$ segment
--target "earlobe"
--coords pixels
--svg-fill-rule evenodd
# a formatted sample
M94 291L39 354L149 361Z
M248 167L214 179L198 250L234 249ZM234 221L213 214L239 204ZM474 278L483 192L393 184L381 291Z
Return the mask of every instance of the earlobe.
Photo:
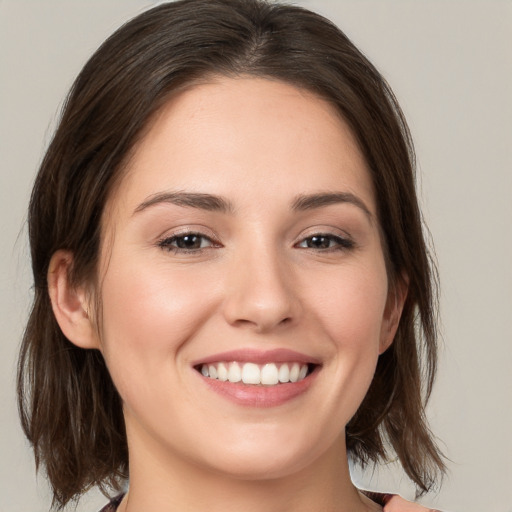
M409 280L407 275L403 274L396 281L393 286L389 291L383 318L379 350L379 354L384 353L392 344L399 325L404 305L407 297L409 285Z
M71 284L69 277L70 271L73 261L73 256L71 252L59 249L51 258L47 277L49 293L53 311L57 321L63 333L73 344L85 349L99 348L99 342L94 323L89 313L90 309L88 295L82 287L76 287Z

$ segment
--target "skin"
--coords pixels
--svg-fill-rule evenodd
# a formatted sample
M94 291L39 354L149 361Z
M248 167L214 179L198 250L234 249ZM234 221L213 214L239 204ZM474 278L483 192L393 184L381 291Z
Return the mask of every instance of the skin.
M413 503L409 502L401 497L395 494L389 501L384 508L384 512L441 512L433 509L427 509L420 505Z
M352 133L330 104L313 95L281 82L252 78L219 78L178 93L159 113L136 148L124 177L105 210L99 272L102 289L72 288L66 278L72 255L62 250L53 255L48 282L55 314L65 335L80 347L101 350L123 402L130 456L130 492L120 505L120 512L155 511L320 511L357 512L381 509L357 492L350 480L343 429L362 401L373 376L378 357L392 343L406 295L404 285L389 287L379 231L374 191L367 167ZM305 393L276 407L256 407L238 404L212 391L193 366L195 362L218 353L241 348L259 351L283 348L299 352L319 362L314 380ZM183 191L222 197L231 207L224 211L180 205L154 197ZM342 193L345 200L301 209L292 208L298 196L331 193ZM201 234L200 249L175 251L185 233ZM98 336L92 296L102 294L101 328ZM321 235L326 247L313 244L313 235Z

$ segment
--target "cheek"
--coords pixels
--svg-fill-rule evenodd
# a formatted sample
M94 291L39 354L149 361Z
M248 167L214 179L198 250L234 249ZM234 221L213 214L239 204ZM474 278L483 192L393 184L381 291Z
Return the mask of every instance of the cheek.
M332 403L327 403L326 408L331 407L342 415L339 423L346 424L355 413L367 392L374 374L379 355L380 341L387 296L387 280L384 265L377 264L369 266L355 266L351 268L345 268L338 274L325 281L324 287L329 293L318 293L314 301L316 316L330 340L333 356L329 362L332 378ZM317 281L317 286L322 283Z
M163 379L169 377L165 365L179 356L181 347L209 315L211 300L203 293L200 283L190 281L190 272L169 272L165 265L158 262L154 263L137 264L137 260L130 262L129 257L117 258L113 254L109 269L102 284L102 351L114 381L120 386L126 375L138 375L143 382L144 377L154 379L161 375Z
M387 297L387 279L383 263L377 262L371 265L355 265L343 268L338 272L326 277L323 284L317 281L315 285L316 290L314 302L317 313L328 330L333 340L344 351L355 352L364 351L365 348L378 350L381 330L384 319L384 313Z

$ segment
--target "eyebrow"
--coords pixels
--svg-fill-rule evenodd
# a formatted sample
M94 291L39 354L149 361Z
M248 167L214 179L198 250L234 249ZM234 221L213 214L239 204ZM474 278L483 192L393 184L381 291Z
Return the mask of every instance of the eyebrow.
M150 196L139 205L134 211L135 214L156 205L164 203L174 204L174 205L224 213L232 213L234 209L233 205L227 200L219 196L205 193L201 193L178 191L173 192L162 192ZM318 193L297 196L293 201L291 206L293 211L305 211L324 207L335 204L346 203L352 204L362 210L368 217L371 222L373 219L373 215L363 201L357 196L348 192L322 192Z
M302 211L319 208L335 204L344 203L352 204L362 210L368 217L371 222L373 219L373 215L362 199L352 193L346 192L330 192L324 193L320 192L320 193L305 195L300 195L295 198L292 204L292 209L296 211Z
M163 203L170 203L178 206L196 208L209 211L213 211L225 213L232 212L233 208L232 204L228 201L221 197L209 194L178 191L174 192L166 192L158 193L149 197L144 201L134 210L134 214L142 211L152 206Z

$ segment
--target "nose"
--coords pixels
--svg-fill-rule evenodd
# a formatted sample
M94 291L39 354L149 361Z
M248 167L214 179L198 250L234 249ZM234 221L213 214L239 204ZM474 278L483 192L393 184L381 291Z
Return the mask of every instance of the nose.
M233 326L251 329L255 332L262 333L296 323L300 315L301 308L290 265L271 248L265 250L260 247L258 250L248 250L242 255L238 255L230 268L223 311L226 321Z

